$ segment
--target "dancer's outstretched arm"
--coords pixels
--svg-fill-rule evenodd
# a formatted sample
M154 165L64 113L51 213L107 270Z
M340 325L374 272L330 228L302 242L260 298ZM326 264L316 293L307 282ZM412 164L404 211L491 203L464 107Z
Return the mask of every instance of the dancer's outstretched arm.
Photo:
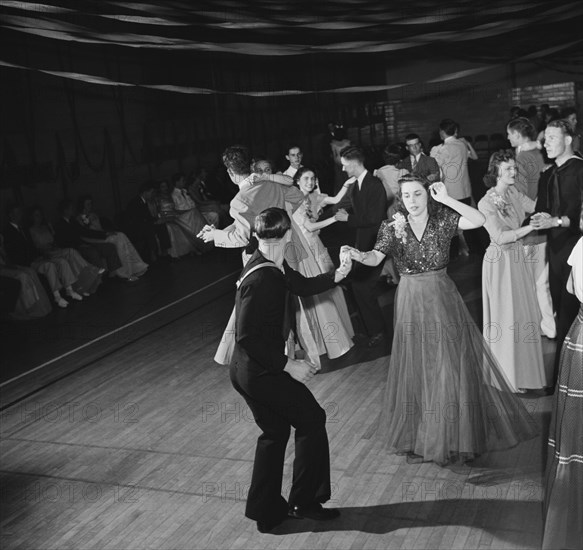
M460 218L458 224L459 229L464 230L476 229L483 226L486 220L485 216L478 210L455 199L449 196L444 182L435 182L429 187L431 195L434 200L443 204L451 208L460 214Z
M354 248L347 245L341 246L341 254L348 254L351 259L358 262L368 266L377 266L385 259L386 255L376 250L369 251L365 252L360 251Z

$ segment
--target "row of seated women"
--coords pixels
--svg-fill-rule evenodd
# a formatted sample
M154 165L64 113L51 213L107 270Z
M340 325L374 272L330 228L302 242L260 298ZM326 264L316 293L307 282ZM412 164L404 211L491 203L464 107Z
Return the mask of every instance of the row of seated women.
M41 317L49 313L52 308L37 274L43 275L56 305L61 308L66 308L71 300L78 301L94 293L105 275L132 281L145 273L148 267L124 233L115 231L104 231L99 218L92 210L92 199L85 196L80 202L81 211L78 215L71 200L63 200L59 206L59 218L53 225L47 222L41 208L36 206L30 213L29 220L24 220L24 210L16 204L8 210L9 222L3 235L0 259L0 275L17 279L21 282L19 297L11 316L17 319L25 319Z
M76 249L68 247L62 248L56 244L54 231L45 221L41 208L35 208L31 213L31 227L26 227L22 208L15 205L8 210L9 222L5 229L0 250L0 275L20 280L20 294L12 316L19 319L39 317L46 315L52 308L37 274L42 274L46 279L56 305L65 309L69 304L68 300L79 301L95 292L100 284L105 268L90 264ZM67 299L62 295L63 290Z
M11 318L22 319L41 317L49 313L52 308L44 287L38 277L39 272L46 279L56 305L65 309L71 300L82 301L83 297L94 293L104 275L132 282L144 275L149 267L126 234L113 229L113 225L94 211L92 197L84 194L76 203L65 198L58 206L58 219L53 223L48 223L41 208L35 207L25 221L24 209L15 204L8 211L9 222L2 238L0 261L0 276L20 281L19 296L11 313ZM195 236L206 223L222 224L225 214L224 209L205 191L204 172L200 171L186 191L184 174L175 174L172 185L164 181L158 183L155 193L148 195L147 205L156 221L165 226L170 238L169 255L177 259L190 253L201 254L210 248ZM192 197L192 192L197 198L196 203ZM199 211L198 204L203 208L204 212Z

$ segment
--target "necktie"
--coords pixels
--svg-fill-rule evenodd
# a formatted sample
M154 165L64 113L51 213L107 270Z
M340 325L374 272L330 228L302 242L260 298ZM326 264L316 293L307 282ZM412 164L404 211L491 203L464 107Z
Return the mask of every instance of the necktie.
M417 165L417 162L416 157L413 156L411 162L412 167L412 171L414 171Z

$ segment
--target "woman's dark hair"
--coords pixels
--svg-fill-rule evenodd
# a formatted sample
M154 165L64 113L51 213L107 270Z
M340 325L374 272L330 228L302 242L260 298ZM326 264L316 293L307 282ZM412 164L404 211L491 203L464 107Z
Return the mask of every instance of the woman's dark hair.
M431 216L436 212L439 207L439 204L432 197L429 189L431 182L423 176L419 175L407 174L398 180L399 187L399 191L396 196L395 203L397 210L407 216L408 212L402 200L401 188L404 183L411 182L416 182L423 186L428 196L427 207L428 214Z
M265 240L268 239L280 239L284 237L287 231L289 231L291 227L291 221L286 211L280 208L272 207L263 211L255 218L254 225L254 230L257 238Z
M515 153L511 150L500 150L500 151L493 153L490 158L487 173L484 175L483 180L484 184L488 187L493 187L496 185L499 174L499 167L503 162L507 162L511 160L515 160Z
M303 166L301 166L296 172L294 176L293 177L293 184L297 187L299 187L299 180L304 173L308 172L312 172L317 181L317 175L315 170L309 167ZM317 184L312 191L312 192L317 188Z
M386 164L394 166L395 165L402 160L402 148L397 144L393 144L384 148L383 153L383 159Z

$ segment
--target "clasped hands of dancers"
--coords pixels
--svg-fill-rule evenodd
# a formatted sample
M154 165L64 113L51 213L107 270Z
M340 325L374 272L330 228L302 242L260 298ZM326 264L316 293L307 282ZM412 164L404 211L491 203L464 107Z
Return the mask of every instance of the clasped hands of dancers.
M347 276L354 260L369 266L379 265L389 253L393 257L402 276L396 298L393 343L384 398L377 425L377 436L391 452L410 455L442 465L452 462L470 460L487 451L507 448L537 435L527 410L513 392L446 270L450 243L460 229L480 228L486 218L478 210L450 197L443 182L431 183L413 175L400 180L401 202L408 215L398 214L393 222L382 222L373 251L365 251L343 245L338 269L307 278L287 265L284 252L291 239L292 222L285 209L268 207L255 218L254 229L259 246L246 264L239 279L235 305L235 342L230 364L230 376L234 389L245 399L262 434L258 438L251 482L246 505L246 516L256 521L259 532L269 532L288 517L330 520L339 517L339 510L321 507L331 498L330 464L325 412L305 384L318 372L310 360L289 358L284 351L289 331L289 296L307 297L328 291ZM292 425L295 429L295 452L292 487L287 501L281 494L285 452ZM424 326L438 323L466 328L458 339L428 339L422 334ZM447 422L436 413L435 406L446 408ZM411 332L410 327L421 327L421 332Z

